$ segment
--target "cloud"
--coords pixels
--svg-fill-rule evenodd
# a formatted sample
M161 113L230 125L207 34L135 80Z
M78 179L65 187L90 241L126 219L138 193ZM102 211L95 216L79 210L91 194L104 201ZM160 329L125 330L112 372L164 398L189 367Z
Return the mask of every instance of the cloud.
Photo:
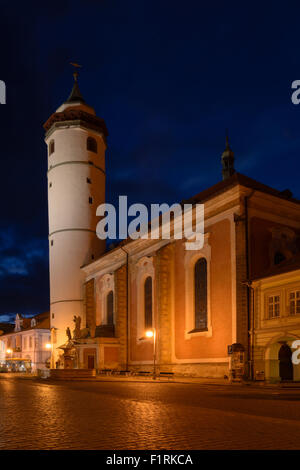
M47 250L48 249L46 241L37 239L28 241L22 243L17 234L11 229L7 229L0 231L0 277L4 277L8 275L23 276L27 276L30 274L31 268L37 261L46 262L48 253Z
M8 274L13 275L27 275L29 274L26 266L26 262L23 260L16 257L8 256L10 257L4 257L0 262L0 277L4 277Z
M12 323L14 321L16 314L17 313L6 313L8 314L4 314L0 315L0 322L7 322Z
M15 313L6 313L10 312L32 315L49 308L48 249L48 243L46 238L45 240L38 238L26 239L22 233L12 228L4 228L0 230L0 296L1 300L0 307L0 316L4 314L4 318L13 319Z

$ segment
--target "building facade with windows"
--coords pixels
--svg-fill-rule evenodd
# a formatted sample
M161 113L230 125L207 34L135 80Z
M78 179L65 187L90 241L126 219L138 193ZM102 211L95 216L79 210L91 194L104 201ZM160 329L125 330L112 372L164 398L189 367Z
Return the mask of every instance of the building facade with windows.
M175 227L181 222L175 213L171 219L171 239L127 239L107 252L104 241L97 238L96 227L99 218L96 214L97 207L105 201L105 156L107 133L105 124L85 102L79 90L75 73L75 83L69 99L44 123L48 148L48 177L51 323L52 367L63 367L62 347L67 341L66 329L73 330L73 317L81 317L81 334L75 340L74 367L86 368L152 371L154 356L154 339L146 336L147 329L155 331L155 357L158 370L208 377L222 377L229 374L231 345L237 345L237 350L244 350L245 374L253 377L255 368L259 367L256 358L257 338L252 319L257 313L251 316L253 288L251 282L270 269L292 259L299 252L300 218L299 203L289 191L280 191L267 186L235 171L233 153L227 141L222 157L222 181L184 202L192 204L194 222L196 203L203 203L205 212L204 245L199 249L188 250L186 246L194 240L174 237ZM281 294L275 290L268 299L267 310L274 324L280 316Z
M39 369L44 369L49 368L50 364L51 349L50 336L50 324L49 311L30 318L24 318L17 313L15 320L15 325L0 335L0 367L15 372L24 372L26 371L35 373Z
M118 339L118 344L103 345L102 361L100 367L150 370L153 359L153 339L145 338L145 330L155 327L157 334L157 360L159 369L183 374L214 377L222 377L229 374L230 360L227 347L238 342L245 348L245 374L258 379L257 372L265 369L259 361L259 356L265 365L268 352L261 349L260 341L262 337L271 341L277 321L277 334L283 342L285 337L279 327L288 328L287 323L293 324L294 331L290 339L300 337L300 319L296 313L300 307L299 293L297 289L286 293L284 303L289 297L291 317L281 317L283 293L271 289L264 308L263 328L272 329L268 332L252 327L252 309L255 308L255 323L260 312L258 303L252 304L253 289L269 283L267 279L251 283L250 279L265 274L267 270L290 269L299 249L299 202L244 176L236 174L195 197L205 205L205 231L203 248L195 251L185 249L186 240L128 240L81 269L85 274L85 291L86 323L97 330L99 321L104 325L113 323L112 335ZM112 320L108 321L108 305L113 305ZM298 377L299 366L295 366L294 379ZM281 277L278 282L281 289L285 289ZM295 271L287 276L295 278ZM266 378L270 378L270 373L266 371ZM114 300L108 303L108 296ZM254 345L251 335L255 335Z
M254 365L255 377L264 378L269 381L290 380L300 381L300 366L292 363L292 355L295 350L293 342L300 339L300 257L296 256L288 260L283 261L259 278L254 280L252 284L253 294L253 333Z

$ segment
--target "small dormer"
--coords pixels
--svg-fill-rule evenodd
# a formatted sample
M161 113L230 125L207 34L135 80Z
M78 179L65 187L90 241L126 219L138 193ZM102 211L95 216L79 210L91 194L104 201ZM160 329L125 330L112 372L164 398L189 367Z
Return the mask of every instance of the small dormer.
M35 318L32 318L31 321L31 328L32 328L36 327L37 323Z
M270 260L271 266L275 266L283 262L283 261L291 259L298 252L297 245L297 237L295 231L289 228L285 227L273 227L270 229L272 236L271 242L269 250Z

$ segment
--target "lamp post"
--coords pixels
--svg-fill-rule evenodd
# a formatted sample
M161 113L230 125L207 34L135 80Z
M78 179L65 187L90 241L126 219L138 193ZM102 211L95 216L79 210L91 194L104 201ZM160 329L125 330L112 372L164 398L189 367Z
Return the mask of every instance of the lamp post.
M153 378L155 381L156 377L156 329L154 328L150 328L152 329L147 330L145 334L146 337L149 338L153 338Z
M12 349L8 348L6 351L7 354L11 356L10 358L12 359Z
M45 348L46 350L51 351L50 362L49 366L51 370L51 364L53 356L53 350L52 343L49 343L49 342L45 344Z

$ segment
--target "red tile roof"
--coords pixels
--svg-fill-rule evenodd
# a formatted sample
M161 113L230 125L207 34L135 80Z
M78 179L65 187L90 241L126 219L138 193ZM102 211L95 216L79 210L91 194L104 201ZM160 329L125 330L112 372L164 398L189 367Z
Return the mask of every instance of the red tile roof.
M221 181L191 198L193 200L196 202L202 202L211 198L215 196L219 193L221 193L238 184L242 186L266 193L274 196L300 204L300 200L294 198L289 196L289 190L280 191L257 181L247 176L237 172L225 180Z

